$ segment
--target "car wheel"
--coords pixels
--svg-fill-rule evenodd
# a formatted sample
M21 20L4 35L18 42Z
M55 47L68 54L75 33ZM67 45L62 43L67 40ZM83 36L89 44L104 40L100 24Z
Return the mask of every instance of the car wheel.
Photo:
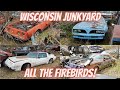
M5 61L4 59L1 63L1 67L4 67L5 65Z
M31 65L29 64L24 64L21 69L21 70L25 71L26 69L31 67Z
M53 59L51 58L48 63L50 64L53 63Z

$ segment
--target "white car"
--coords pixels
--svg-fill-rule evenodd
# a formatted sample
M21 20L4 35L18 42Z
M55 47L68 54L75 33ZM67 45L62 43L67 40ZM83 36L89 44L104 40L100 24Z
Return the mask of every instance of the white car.
M18 56L10 57L5 61L5 65L11 69L17 71L26 70L26 68L31 68L29 67L37 66L43 64L48 64L53 62L56 58L57 57L53 54L52 54L45 52L31 52L29 53L25 56Z

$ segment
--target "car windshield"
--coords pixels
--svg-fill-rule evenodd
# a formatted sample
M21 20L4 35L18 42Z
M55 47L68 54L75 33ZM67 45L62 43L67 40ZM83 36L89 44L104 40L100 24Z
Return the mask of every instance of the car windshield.
M38 54L39 53L33 52L31 52L27 54L27 57L32 58L37 58Z
M98 60L104 58L99 54L92 54L88 56L89 59L94 58L94 60Z
M92 58L96 56L96 54L91 54L87 57L90 58Z

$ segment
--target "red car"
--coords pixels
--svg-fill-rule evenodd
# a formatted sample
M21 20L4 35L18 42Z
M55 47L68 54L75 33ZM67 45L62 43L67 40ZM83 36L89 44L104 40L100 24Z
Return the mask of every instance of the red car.
M4 64L4 63L7 58L11 56L12 56L12 54L8 52L6 52L2 50L0 50L0 67L5 65Z
M7 35L8 33L8 36L12 37L11 36L15 38L16 40L21 41L26 41L30 39L33 35L37 35L50 25L52 23L50 21L36 22L27 22L16 20L13 21L7 25L4 31Z

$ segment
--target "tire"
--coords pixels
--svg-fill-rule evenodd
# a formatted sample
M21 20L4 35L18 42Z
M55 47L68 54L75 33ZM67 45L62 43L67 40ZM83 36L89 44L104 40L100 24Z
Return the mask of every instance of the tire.
M21 69L23 71L27 70L26 69L31 67L31 64L24 64Z
M53 63L53 58L51 58L48 63L50 64Z
M68 50L70 51L72 47L73 46L68 46Z
M5 65L5 61L4 59L1 63L1 67L4 67Z

